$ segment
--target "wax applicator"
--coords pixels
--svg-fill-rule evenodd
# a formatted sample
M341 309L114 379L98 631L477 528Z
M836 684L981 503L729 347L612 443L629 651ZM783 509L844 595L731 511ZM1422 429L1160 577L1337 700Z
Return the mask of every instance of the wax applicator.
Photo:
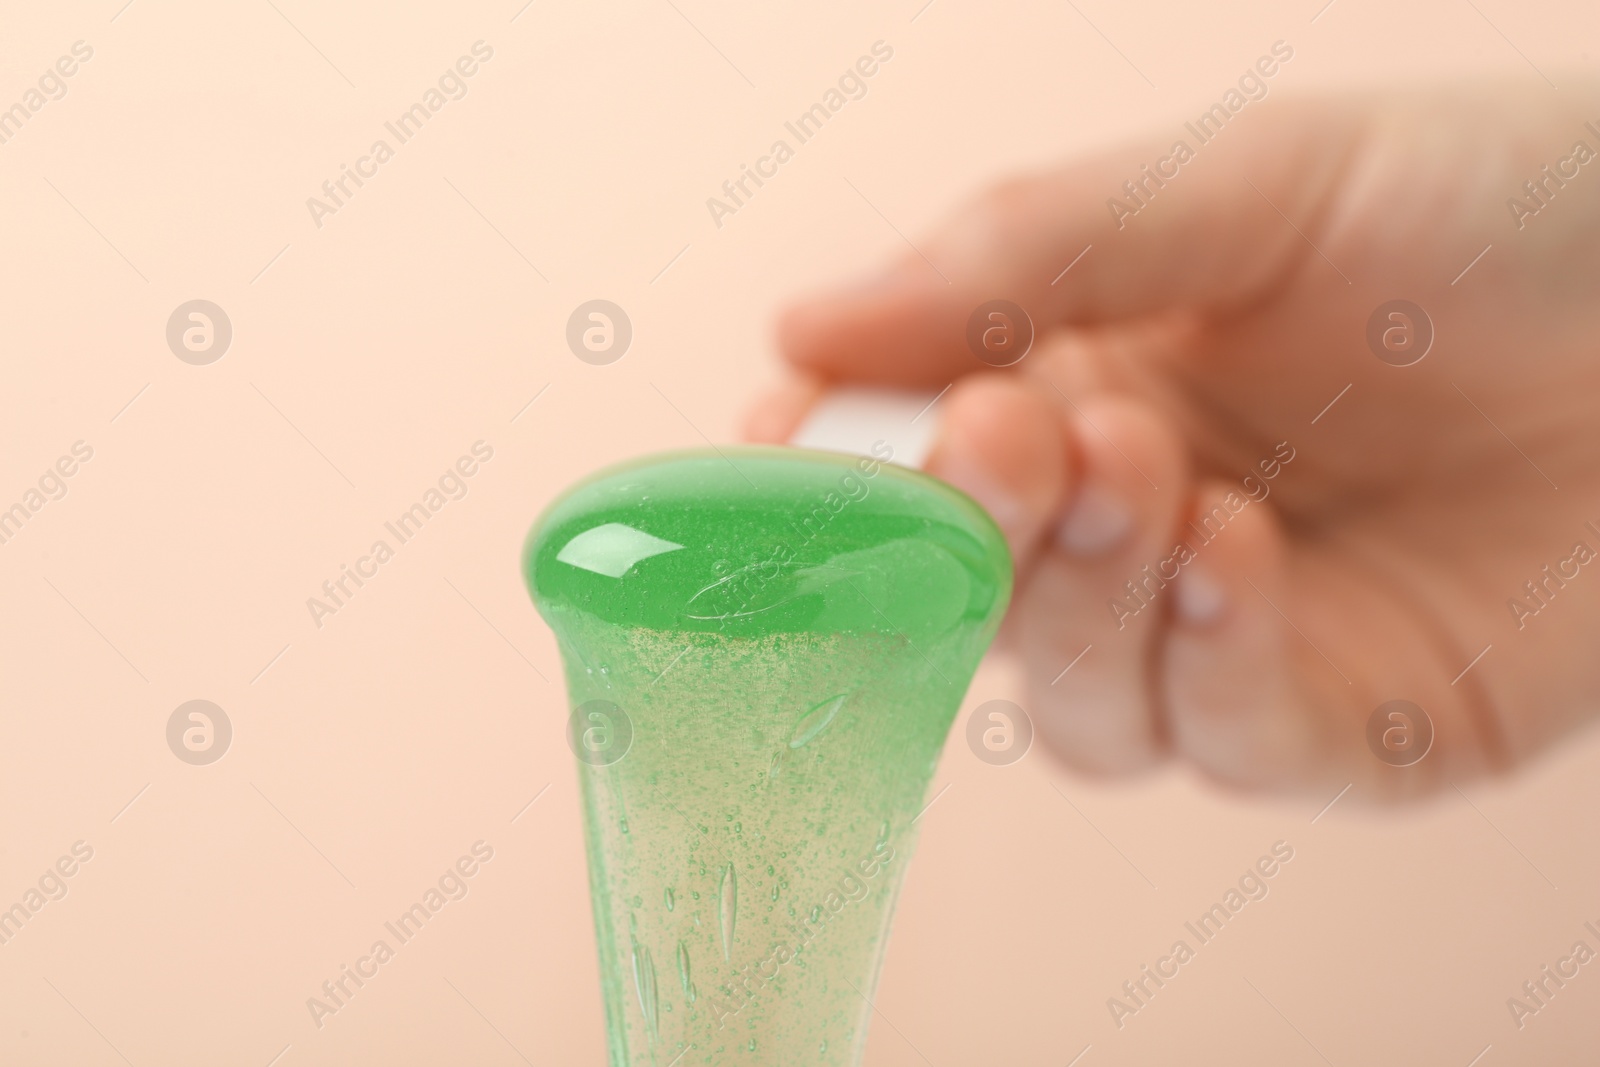
M1000 531L976 503L940 481L892 462L916 443L887 424L883 435L860 442L864 454L774 447L713 449L648 457L595 474L553 502L528 535L522 567L535 603L559 639L569 694L568 741L577 755L611 1064L617 1067L801 1063L853 1065L860 1061L893 907L914 844L915 826L948 730L1008 602L1012 565ZM860 413L837 423L861 429Z

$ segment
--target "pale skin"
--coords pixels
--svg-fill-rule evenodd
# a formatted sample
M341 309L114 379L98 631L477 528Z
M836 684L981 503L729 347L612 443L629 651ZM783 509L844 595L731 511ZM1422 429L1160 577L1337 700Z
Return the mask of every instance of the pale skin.
M1038 740L1074 769L1106 775L1136 772L1175 758L1234 788L1329 795L1353 781L1353 796L1381 800L1436 792L1527 761L1583 726L1600 702L1600 565L1572 561L1578 542L1599 553L1600 444L1600 163L1572 159L1576 141L1600 152L1600 91L1506 86L1254 102L1130 214L1115 219L1107 198L1136 206L1122 186L1191 137L1179 118L1150 138L995 187L961 208L877 276L790 306L780 319L779 345L793 376L750 411L747 437L782 442L828 382L890 384L945 393L930 471L972 494L1000 522L1017 561L1019 578L1004 637L1022 660ZM1027 308L1039 337L1018 365L991 370L966 345L966 323L976 306L999 297ZM1423 707L1436 730L1431 750L1414 766L1393 768L1368 750L1367 721L1379 705L1400 698ZM1368 317L1396 297L1422 305L1437 332L1430 352L1411 367L1383 363L1366 343ZM1263 486L1206 542L1189 521ZM1577 176L1546 184L1542 207L1523 188L1546 164ZM1125 587L1149 566L1174 577L1134 600ZM1184 565L1163 564L1183 539L1195 549ZM1509 197L1539 211L1514 216Z

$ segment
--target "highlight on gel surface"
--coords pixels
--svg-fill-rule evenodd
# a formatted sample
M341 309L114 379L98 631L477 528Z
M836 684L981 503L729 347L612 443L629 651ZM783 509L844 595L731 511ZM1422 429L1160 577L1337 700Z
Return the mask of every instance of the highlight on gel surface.
M1013 569L1002 536L978 504L934 478L888 464L888 448L877 459L770 447L688 452L641 459L600 473L555 500L528 536L522 565L534 602L559 639L569 690L568 740L578 758L610 1058L612 1067L860 1063L894 903L915 841L914 827L952 719L1007 606Z

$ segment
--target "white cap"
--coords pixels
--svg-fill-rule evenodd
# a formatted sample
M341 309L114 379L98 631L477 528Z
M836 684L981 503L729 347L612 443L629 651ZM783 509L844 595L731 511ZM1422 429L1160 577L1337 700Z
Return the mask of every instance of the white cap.
M790 439L792 446L870 456L875 442L887 442L892 449L893 463L919 470L927 458L937 431L940 416L935 406L949 386L935 394L883 388L843 387L829 391L812 409Z

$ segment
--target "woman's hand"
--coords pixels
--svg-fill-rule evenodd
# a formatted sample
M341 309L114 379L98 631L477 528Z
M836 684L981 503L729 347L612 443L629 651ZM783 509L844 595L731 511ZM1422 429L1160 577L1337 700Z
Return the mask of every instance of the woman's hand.
M751 412L750 436L782 441L825 381L951 388L929 469L978 498L1004 527L1020 566L1008 636L1024 657L1038 736L1071 765L1093 772L1132 772L1174 755L1237 787L1416 794L1524 759L1587 721L1600 697L1600 563L1600 352L1600 91L1502 89L1251 103L1205 144L1180 120L1160 136L987 191L882 274L791 307L781 321L782 352L801 376ZM995 298L1025 307L1040 338L1019 365L992 371L968 348L968 318ZM1425 757L1403 770L1367 726L1379 706L1400 699L1421 707L1436 734ZM1376 311L1399 299L1422 308L1394 318Z

